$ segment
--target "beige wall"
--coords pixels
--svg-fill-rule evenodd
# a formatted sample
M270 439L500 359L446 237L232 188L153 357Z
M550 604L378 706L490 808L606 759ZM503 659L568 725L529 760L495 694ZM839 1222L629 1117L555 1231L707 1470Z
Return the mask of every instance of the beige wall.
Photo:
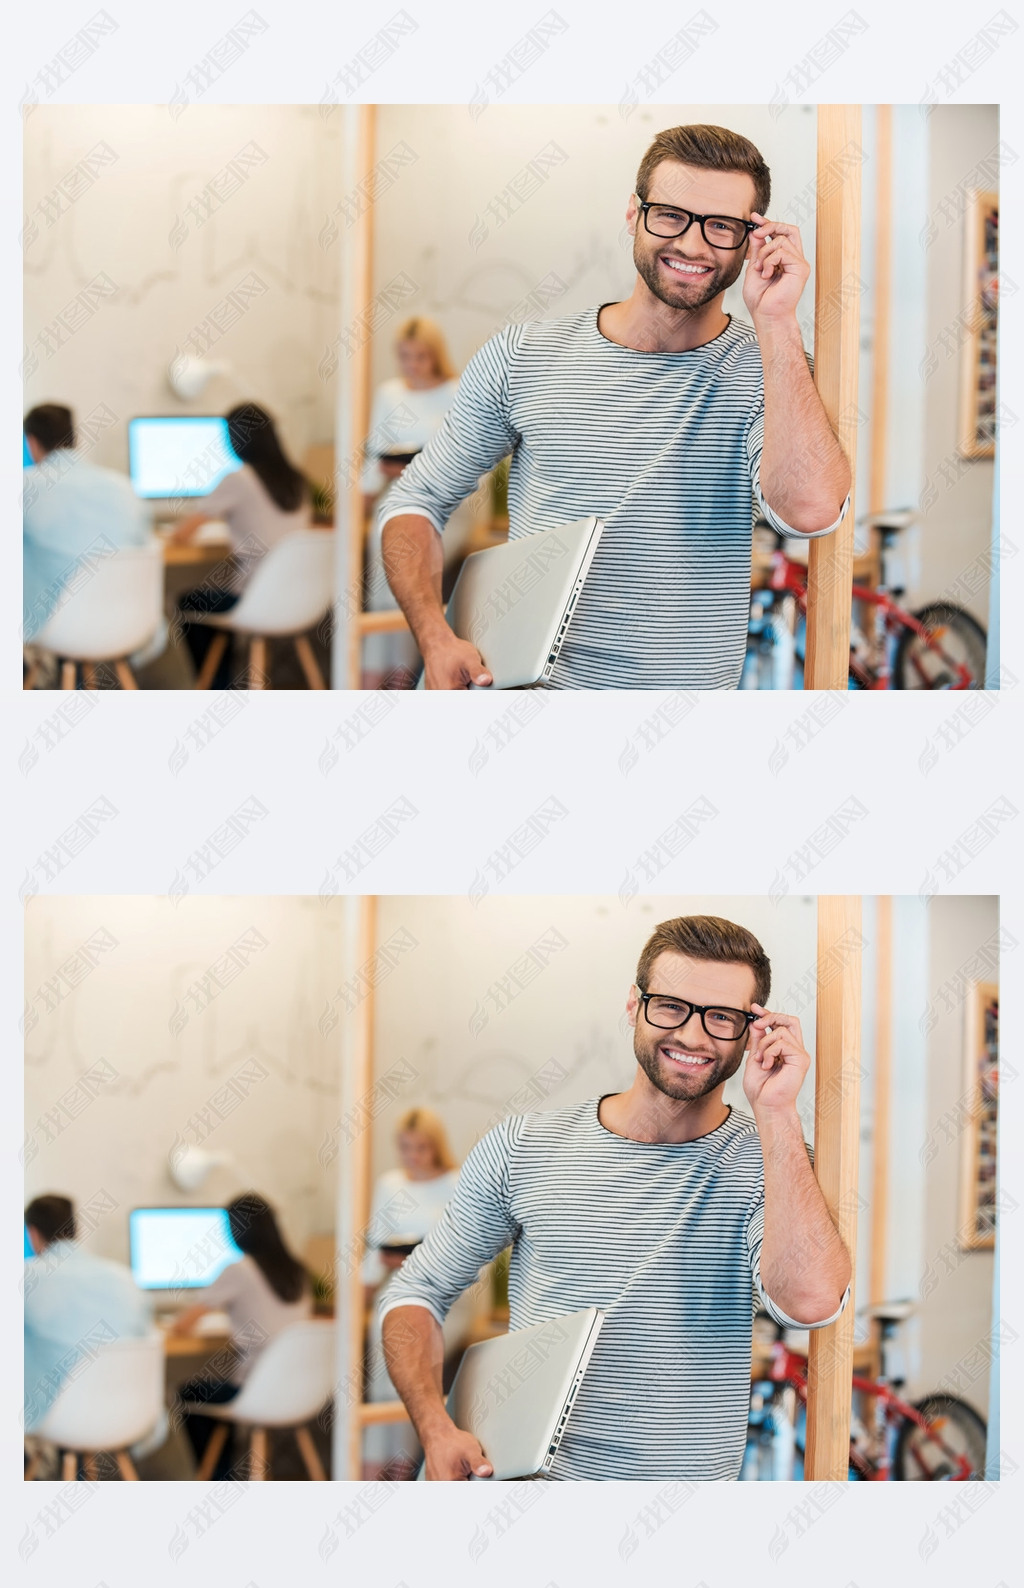
M921 1388L932 1389L958 1365L965 1362L963 1373L973 1373L971 1354L975 1366L983 1360L991 1324L994 1257L992 1250L962 1250L959 1246L959 1177L964 1135L938 1123L945 1117L954 1121L965 1090L966 1009L958 988L964 967L974 961L989 965L999 924L998 899L989 897L935 897L930 901L929 1008L934 1024L927 1037L927 1121L930 1160L925 1169L924 1249L921 1266ZM980 1371L960 1392L984 1415L988 1409L988 1369ZM997 969L985 973L984 980L999 981Z
M83 1206L103 1192L106 1208L84 1241L96 1254L127 1261L127 1214L132 1205L210 1205L253 1187L276 1205L289 1239L300 1249L310 1235L334 1229L337 1163L319 1150L325 1117L336 1115L339 1078L338 1023L318 1024L338 983L341 922L313 898L271 897L45 897L36 896L26 906L25 1195L61 1191ZM189 1144L230 1157L193 1196L177 1190L170 1176L169 1158Z
M939 347L937 364L922 385L925 417L925 502L929 501L920 524L920 599L930 599L956 587L956 597L986 628L989 615L987 581L974 591L958 585L967 568L989 555L992 530L993 459L974 459L962 465L957 453L957 421L960 386L960 359ZM927 249L927 333L929 349L944 330L954 324L964 307L963 220L950 220L959 188L979 164L991 160L1000 138L997 105L935 105L930 110L929 210L936 229ZM947 486L938 471L947 459L954 467L953 483Z
M60 400L82 418L104 404L113 418L98 436L92 455L99 464L127 469L126 419L142 413L223 412L238 400L256 399L280 418L286 443L300 456L306 445L332 440L334 397L316 371L326 345L336 331L339 250L317 245L325 215L337 198L341 116L323 117L317 106L191 105L175 119L165 105L45 106L35 106L25 123L25 405ZM231 364L231 373L215 378L198 401L183 404L167 385L167 368L179 352L208 346L207 358Z

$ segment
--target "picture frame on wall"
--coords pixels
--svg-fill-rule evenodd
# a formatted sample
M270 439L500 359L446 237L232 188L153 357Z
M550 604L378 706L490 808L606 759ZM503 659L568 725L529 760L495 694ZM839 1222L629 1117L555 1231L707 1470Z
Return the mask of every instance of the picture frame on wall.
M998 290L999 199L996 192L972 189L967 192L964 241L964 275L962 323L964 329L961 356L959 431L959 450L963 456L978 458L995 456Z
M966 1009L964 1060L964 1098L967 1123L962 1146L959 1230L961 1246L968 1249L993 1249L995 1240L997 1149L999 999L998 984L977 981L970 986Z

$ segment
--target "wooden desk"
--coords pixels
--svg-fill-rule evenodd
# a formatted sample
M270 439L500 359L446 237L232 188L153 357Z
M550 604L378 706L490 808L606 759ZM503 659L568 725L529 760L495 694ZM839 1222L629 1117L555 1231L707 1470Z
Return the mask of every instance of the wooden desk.
M873 1341L868 1341L854 1343L853 1354L853 1372L859 1375L869 1376L877 1376L878 1369L877 1352ZM771 1360L771 1344L755 1340L753 1344L751 1373L753 1379L765 1379L770 1376Z
M197 544L191 543L182 545L165 538L163 545L163 559L165 567L200 567L225 560L230 555L231 547L229 542Z
M214 1354L228 1345L230 1336L223 1334L206 1334L175 1335L167 1331L164 1335L164 1345L165 1357L170 1358L200 1357Z

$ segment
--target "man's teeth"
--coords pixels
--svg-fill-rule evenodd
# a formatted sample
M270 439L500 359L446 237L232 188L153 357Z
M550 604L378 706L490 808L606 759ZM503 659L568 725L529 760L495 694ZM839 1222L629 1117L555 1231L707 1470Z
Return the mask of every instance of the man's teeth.
M707 273L709 267L692 265L688 265L668 259L663 260L670 268L680 273L701 274Z
M693 1056L674 1050L665 1049L665 1051L668 1057L678 1063L694 1066L699 1066L712 1062L708 1057Z

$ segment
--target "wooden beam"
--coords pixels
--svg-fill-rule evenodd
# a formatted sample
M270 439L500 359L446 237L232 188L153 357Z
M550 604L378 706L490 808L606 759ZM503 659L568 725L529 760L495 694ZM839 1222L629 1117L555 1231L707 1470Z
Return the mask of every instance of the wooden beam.
M354 221L344 229L340 261L338 362L333 377L338 383L336 409L335 525L338 555L331 684L336 688L359 688L361 636L356 620L361 608L365 535L359 462L369 429L371 372L371 338L349 334L369 308L373 291L372 206L361 207ZM369 178L374 162L375 106L355 105L344 109L341 181L343 193L353 193Z
M339 1377L342 1385L360 1385L363 1380L365 1341L365 1315L361 1269L362 1244L370 1214L371 1139L366 1127L345 1142L341 1153L339 1194L338 1249L348 1260L340 1265L335 1307L339 1320ZM369 1095L372 1086L374 999L370 986L358 1004L345 1018L342 1037L341 1118L354 1118L359 1104ZM350 897L345 900L345 939L343 957L346 983L353 985L359 968L365 965L374 952L376 927L376 900L372 897ZM339 1396L333 1464L335 1477L354 1479L361 1478L362 1430L360 1409L351 1396Z
M829 1211L855 1263L858 1196L861 962L859 946L861 908L859 898L851 896L821 896L818 902L817 960L818 970L815 1074L814 1169ZM833 1324L810 1334L805 1475L808 1480L846 1480L848 1472L853 1350L854 1303L852 1298L842 1316Z
M388 611L362 613L356 621L357 632L361 636L371 634L388 633L408 631L408 623L402 611Z
M868 1303L877 1304L886 1300L889 1169L891 1122L892 1016L892 898L884 895L876 900L876 1016L874 1082L874 1117L872 1161L871 1236L868 1294Z
M887 486L890 346L892 285L892 106L881 105L876 108L875 192L874 315L869 443L868 513L879 513L887 507Z
M855 477L856 461L859 337L860 165L849 160L847 146L860 140L861 115L858 105L822 106L818 107L816 242L814 342L815 382L825 410L847 454ZM855 509L851 508L838 530L809 544L805 686L814 689L847 689Z

